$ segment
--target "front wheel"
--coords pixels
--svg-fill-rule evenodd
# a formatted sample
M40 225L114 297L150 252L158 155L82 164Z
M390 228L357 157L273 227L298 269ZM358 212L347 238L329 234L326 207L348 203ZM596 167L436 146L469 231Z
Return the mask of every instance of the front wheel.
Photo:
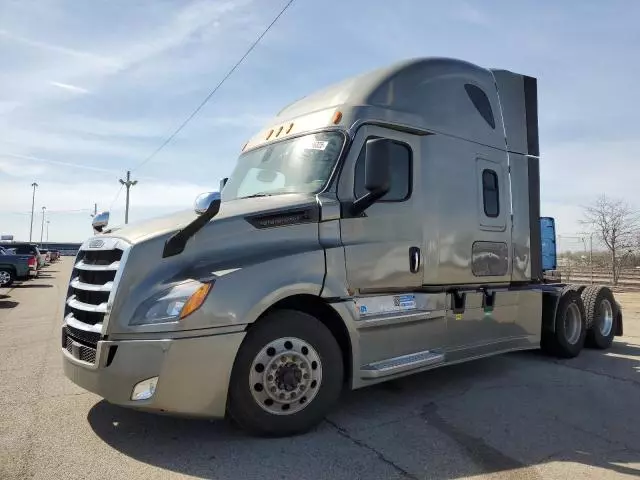
M233 420L246 430L258 435L273 436L283 436L304 433L318 424L338 399L342 389L344 371L341 351L335 339L327 327L314 317L302 312L291 310L280 310L269 314L250 329L238 353L232 372L227 409Z

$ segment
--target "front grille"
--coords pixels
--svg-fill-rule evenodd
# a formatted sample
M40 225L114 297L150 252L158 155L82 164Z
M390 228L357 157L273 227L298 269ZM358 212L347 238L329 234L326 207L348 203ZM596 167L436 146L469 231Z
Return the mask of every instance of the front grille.
M115 278L123 258L124 250L120 246L124 243L108 238L104 239L100 238L102 249L89 249L84 244L76 257L67 296L64 316L74 327L67 326L67 332L75 341L91 346L96 346L100 336L91 326L102 325ZM85 324L87 328L83 329L81 324ZM95 242L98 238L91 240Z
M107 302L109 297L110 291L91 291L87 290L75 289L76 299L81 302L93 305L99 305Z
M90 312L67 306L67 313L72 312L75 319L79 321L88 325L94 325L102 323L105 314L97 312Z
M70 326L66 326L64 332L67 336L80 343L86 344L88 346L95 348L97 347L97 342L100 340L101 334L96 332L87 331L75 328Z
M115 262L121 260L122 256L122 250L116 249L112 250L84 251L83 250L79 256L79 260L83 260L85 264L103 266L110 265Z
M114 271L100 271L78 270L77 272L73 272L77 275L80 282L89 284L98 285L103 285L110 281L112 281L114 276Z
M75 350L74 347L74 340L63 331L63 344L65 349L72 355L80 360L91 364L95 364L96 359L96 355L97 349L84 345L75 342Z

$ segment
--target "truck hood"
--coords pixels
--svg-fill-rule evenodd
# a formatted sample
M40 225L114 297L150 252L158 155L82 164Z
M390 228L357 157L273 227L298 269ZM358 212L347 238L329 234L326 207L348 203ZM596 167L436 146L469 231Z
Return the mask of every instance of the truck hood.
M109 229L104 233L110 237L120 238L134 245L181 229L198 216L193 210L185 210L168 215L130 224L123 227L114 227L113 230ZM218 213L210 222L216 222L234 217L243 216L261 212L266 212L309 203L312 198L307 194L283 194L269 197L246 198L223 202Z
M185 212L132 225L96 238L104 237L119 238L132 244L124 258L112 309L121 324L113 327L122 332L130 330L128 323L141 303L166 290L169 286L188 279L209 278L213 275L226 275L228 271L248 271L257 265L275 260L270 269L291 265L291 260L301 254L312 254L304 258L312 258L306 266L304 272L297 272L293 281L300 282L310 271L322 280L325 270L323 248L320 243L318 226L319 206L315 195L286 194L277 196L235 200L223 203L218 214L188 241L183 251L177 255L164 257L163 252L166 240L177 230L196 217L195 213ZM264 273L255 277L270 282L274 280Z

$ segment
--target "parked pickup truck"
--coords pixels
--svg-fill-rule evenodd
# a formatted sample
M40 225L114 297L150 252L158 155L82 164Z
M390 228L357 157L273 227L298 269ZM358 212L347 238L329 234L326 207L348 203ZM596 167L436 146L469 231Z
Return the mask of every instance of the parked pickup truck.
M2 242L4 243L0 243L0 247L14 250L16 254L21 255L33 255L36 259L37 264L37 268L39 269L45 266L45 256L42 254L37 246L31 243Z
M31 255L12 254L2 247L0 247L0 287L8 287L17 279L26 279L37 276L37 261L35 256Z

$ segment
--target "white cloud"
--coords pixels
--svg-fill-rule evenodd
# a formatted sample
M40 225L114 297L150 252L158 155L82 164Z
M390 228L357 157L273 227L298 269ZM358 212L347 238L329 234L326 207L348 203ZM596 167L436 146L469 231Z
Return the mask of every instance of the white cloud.
M488 26L492 24L490 16L482 10L466 2L462 2L454 11L454 16L468 23L481 26Z
M49 84L65 90L70 91L74 93L86 94L90 92L86 89L73 85L54 81L50 81Z
M50 53L59 54L81 60L83 62L87 62L109 68L114 69L120 68L120 64L115 60L111 58L79 50L61 46L48 42L40 41L15 34L4 29L0 29L0 36L7 40L29 46L35 48L44 50Z
M117 190L113 182L97 181L86 181L70 185L66 183L40 182L36 192L36 204L40 206L45 205L49 211L65 211L92 207L94 203L98 203L100 209L117 208L124 208L124 195L119 195L117 201L113 204ZM158 208L170 211L182 208L191 208L194 200L197 195L203 192L212 190L211 185L202 185L194 183L162 181L148 181L139 183L131 188L131 204L138 208ZM2 186L4 200L0 206L0 214L12 212L28 212L31 208L32 190L29 183L8 182Z
M30 167L34 172L39 168L43 173L48 170L43 167L31 167L27 164L23 161L35 162L70 168L87 170L96 172L111 173L118 173L118 171L106 168L61 161L28 155L17 154L15 153L5 152L0 155L11 158L24 160L19 163L4 161L4 169L5 173L15 176L23 176L22 171L29 171Z
M16 163L15 161L2 158L4 154L0 154L0 173L15 177L34 177L45 174L49 169L43 165L32 165L21 163Z
M166 24L148 33L146 37L127 49L125 54L120 57L122 68L126 68L164 53L183 44L206 27L220 27L220 19L239 8L251 3L251 0L239 0L219 2L214 3L208 0L200 0L187 5L181 10Z

